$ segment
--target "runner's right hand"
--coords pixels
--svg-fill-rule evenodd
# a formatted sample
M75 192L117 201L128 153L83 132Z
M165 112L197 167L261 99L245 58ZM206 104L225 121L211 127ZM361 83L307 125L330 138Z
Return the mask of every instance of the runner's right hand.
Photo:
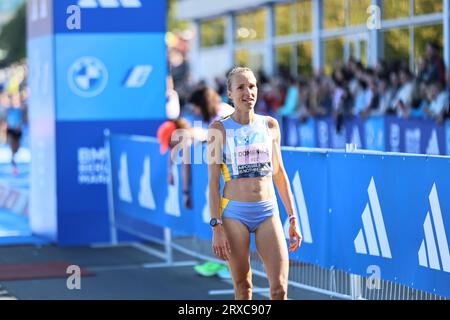
M226 261L229 260L231 252L231 248L226 235L223 229L222 225L219 225L213 228L213 234L212 249L214 254L219 258Z

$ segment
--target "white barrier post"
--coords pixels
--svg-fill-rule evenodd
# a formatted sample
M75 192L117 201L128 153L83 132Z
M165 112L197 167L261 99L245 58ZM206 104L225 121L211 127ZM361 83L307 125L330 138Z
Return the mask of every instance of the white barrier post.
M165 247L166 261L169 265L173 263L173 255L172 244L171 229L167 227L165 227L164 230L164 243Z
M111 244L116 246L118 243L117 231L115 219L114 204L113 194L112 169L111 156L110 137L110 133L109 129L104 129L105 143L105 149L107 153L107 168L108 174L107 179L107 191L109 220Z
M351 153L349 152L353 152L357 150L357 145L353 143L347 143L346 146L346 152Z
M350 278L351 292L351 296L352 300L362 299L362 284L361 286L362 281L361 276L353 274L351 274Z

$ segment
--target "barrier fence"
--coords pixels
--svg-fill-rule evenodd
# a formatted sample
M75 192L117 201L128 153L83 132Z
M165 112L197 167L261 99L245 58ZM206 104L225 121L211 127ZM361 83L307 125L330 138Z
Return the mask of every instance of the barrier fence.
M450 296L450 258L447 235L450 231L450 157L363 151L330 150L282 147L284 163L294 195L297 215L303 239L301 248L290 255L290 285L301 287L343 298L386 299L439 299ZM151 226L165 227L166 252L170 257L170 249L174 248L201 258L211 259L211 235L207 182L207 164L192 164L192 186L193 208L188 210L182 206L181 165L173 165L174 185L168 184L167 172L168 158L159 154L159 145L154 138L138 136L113 135L106 138L110 157L110 207L112 226L151 239ZM193 163L203 162L205 149L201 144L196 144L191 151ZM253 240L251 260L257 274L264 275L262 265L257 256ZM286 234L290 223L279 198L280 214Z

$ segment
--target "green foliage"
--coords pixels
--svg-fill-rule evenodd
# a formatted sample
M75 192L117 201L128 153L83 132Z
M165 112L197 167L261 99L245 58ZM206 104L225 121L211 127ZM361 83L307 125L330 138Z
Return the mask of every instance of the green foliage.
M186 30L188 27L189 23L187 21L177 20L176 15L175 8L177 0L167 0L168 2L168 31L172 32Z
M6 56L0 63L4 65L8 65L12 63L20 61L26 57L26 7L24 3L18 10L13 18L6 24L3 27L0 34L0 49L5 50L6 52Z

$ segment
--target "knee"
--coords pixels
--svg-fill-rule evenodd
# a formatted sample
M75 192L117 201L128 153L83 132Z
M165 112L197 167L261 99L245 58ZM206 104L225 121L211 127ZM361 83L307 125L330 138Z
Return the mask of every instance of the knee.
M235 296L237 300L244 300L251 299L252 297L252 284L250 280L248 279L244 279L236 281L235 282Z
M270 288L270 292L271 300L286 300L287 298L287 288L281 285L278 285Z

